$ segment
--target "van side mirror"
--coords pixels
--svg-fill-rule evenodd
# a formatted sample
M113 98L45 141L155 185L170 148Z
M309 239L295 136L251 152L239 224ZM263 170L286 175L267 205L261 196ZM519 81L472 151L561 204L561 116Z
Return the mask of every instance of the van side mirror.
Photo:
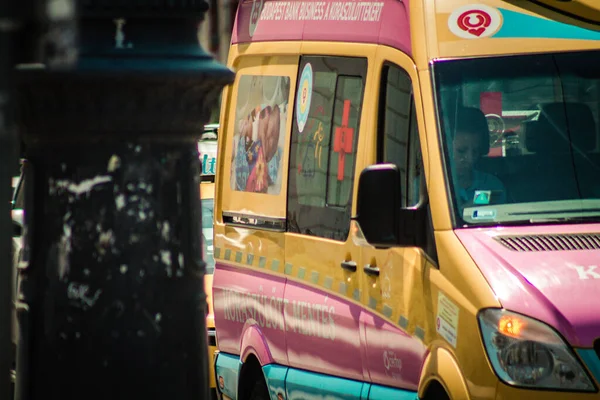
M363 234L368 243L376 247L390 247L398 244L399 223L399 213L401 206L401 174L396 164L376 164L367 167L361 173L358 186L357 213L353 219L359 224Z
M428 222L427 208L422 200L417 207L402 208L401 177L400 171L395 164L387 163L371 165L364 169L359 177L357 205L357 214L353 219L359 224L365 239L371 245L376 247L413 246L427 248L427 232Z

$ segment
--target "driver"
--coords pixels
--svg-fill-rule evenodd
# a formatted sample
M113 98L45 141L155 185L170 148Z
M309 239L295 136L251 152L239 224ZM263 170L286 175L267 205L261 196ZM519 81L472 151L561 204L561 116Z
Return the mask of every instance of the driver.
M450 146L454 187L458 202L461 208L475 205L502 204L506 202L506 192L503 183L495 176L478 170L475 165L479 159L489 153L489 132L487 122L483 112L476 108L468 107L462 107L457 110L454 137Z

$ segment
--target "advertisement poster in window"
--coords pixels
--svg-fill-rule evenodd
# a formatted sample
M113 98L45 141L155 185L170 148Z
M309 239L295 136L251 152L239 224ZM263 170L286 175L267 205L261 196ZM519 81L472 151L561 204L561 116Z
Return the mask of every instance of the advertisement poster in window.
M288 104L290 85L290 77L282 76L271 76L245 75L240 78L238 89L238 95L236 109L231 176L231 186L232 190L276 195L280 192L282 180L282 163L288 114Z

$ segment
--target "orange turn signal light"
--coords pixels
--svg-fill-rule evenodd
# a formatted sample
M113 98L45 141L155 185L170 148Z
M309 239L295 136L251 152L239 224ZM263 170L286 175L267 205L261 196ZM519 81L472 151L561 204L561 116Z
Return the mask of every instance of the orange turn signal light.
M523 330L526 324L523 320L517 317L513 316L502 316L498 322L498 328L499 332L507 336L516 337L520 337Z

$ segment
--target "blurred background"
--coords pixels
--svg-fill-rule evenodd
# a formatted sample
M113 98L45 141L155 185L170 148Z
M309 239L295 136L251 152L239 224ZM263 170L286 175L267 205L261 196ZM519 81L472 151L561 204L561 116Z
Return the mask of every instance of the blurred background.
M202 23L199 30L199 39L202 46L206 51L212 54L215 59L223 64L227 64L228 53L235 16L239 0L207 0L211 7L205 15L205 19ZM219 123L219 118L220 102L218 102L213 109L209 123Z

